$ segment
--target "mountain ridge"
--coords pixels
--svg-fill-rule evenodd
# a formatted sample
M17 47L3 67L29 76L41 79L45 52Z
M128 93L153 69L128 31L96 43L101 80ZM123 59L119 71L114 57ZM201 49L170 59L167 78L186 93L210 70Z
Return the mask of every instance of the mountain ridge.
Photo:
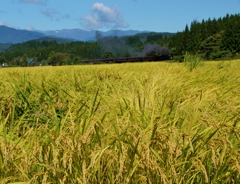
M118 36L116 37L128 36L137 34L142 33L148 33L149 31L128 30L111 30L103 32L104 31L99 31L95 30L89 31L84 30L75 28L76 29L69 29L55 30L45 31L41 32L48 36L54 36L64 38L74 39L80 41L95 41L99 39L99 38L111 36Z
M9 27L2 25L0 25L0 43L3 44L15 44L32 40L43 38L45 37L60 38L66 39L74 41L95 41L101 38L110 36L119 37L126 36L130 36L143 33L150 33L150 31L128 30L117 30L101 31L93 30L89 31L81 29L76 28L72 29L52 30L44 31L33 31L17 29Z
M33 31L23 30L11 28L6 26L0 25L0 43L4 44L8 43L9 44L14 44L23 42L35 39L38 39L45 36L44 34L39 32Z

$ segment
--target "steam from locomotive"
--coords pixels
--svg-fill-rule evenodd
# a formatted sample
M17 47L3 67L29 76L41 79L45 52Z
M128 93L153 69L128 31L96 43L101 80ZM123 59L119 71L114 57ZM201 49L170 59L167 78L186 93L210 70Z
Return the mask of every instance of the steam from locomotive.
M156 44L147 44L141 49L136 48L136 46L129 45L129 44L126 39L120 39L119 37L115 36L104 37L101 33L102 32L96 32L95 36L98 41L97 42L103 49L102 51L107 53L111 53L112 57L113 58L104 58L106 57L96 59L86 60L82 60L83 63L113 63L132 62L151 61L155 61L168 60L172 59L170 52L170 50L166 47L162 47Z
M124 57L110 58L106 58L94 60L82 60L83 63L116 63L133 62L152 61L158 61L167 60L171 60L172 58L171 54L169 49L165 47L160 47L159 45L155 44L149 44L145 46L141 54L143 56L131 57Z
M144 52L143 50L144 56L161 56L163 55L168 56L166 55L170 56L170 50L166 47L160 47L159 45L155 44L147 44L144 48Z

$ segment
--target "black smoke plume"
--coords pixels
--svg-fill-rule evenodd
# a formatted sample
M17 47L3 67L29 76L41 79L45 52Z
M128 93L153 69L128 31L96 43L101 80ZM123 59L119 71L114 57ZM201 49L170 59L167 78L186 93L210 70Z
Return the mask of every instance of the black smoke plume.
M145 45L143 52L144 56L170 56L170 50L166 47L160 47L159 45L155 44L149 44Z
M95 34L95 38L97 41L103 37L102 33L100 31L96 31Z

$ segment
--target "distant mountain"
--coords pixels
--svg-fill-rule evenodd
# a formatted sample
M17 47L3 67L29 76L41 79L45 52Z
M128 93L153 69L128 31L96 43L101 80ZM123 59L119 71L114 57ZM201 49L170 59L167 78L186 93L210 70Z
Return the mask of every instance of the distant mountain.
M71 29L55 30L45 31L39 32L41 31L35 31L21 30L8 27L1 25L0 26L0 43L5 44L5 43L14 44L28 41L45 37L61 38L66 39L73 41L95 41L101 38L110 36L114 36L118 37L127 36L133 35L141 33L147 33L147 31L127 30L126 31L120 30L112 30L104 32L102 31L88 31L80 29Z
M64 30L47 31L41 32L45 34L45 35L59 37L64 38L68 38L81 41L95 41L101 38L111 36L118 36L116 37L128 36L137 34L142 33L147 33L147 31L128 30L125 31L121 30L112 30L104 32L102 31L88 31L80 29L62 29Z
M81 41L85 41L96 40L94 39L95 31L87 31L79 29L65 29L61 30L53 30L45 31L41 32L43 33L47 36L53 37L51 36L64 38L71 39Z
M20 30L8 27L1 25L0 26L0 43L8 43L13 44L27 41L40 38L46 36L43 33L31 31L25 30Z
M94 41L107 37L118 37L129 36L138 34L142 34L142 37L148 35L149 31L126 30L112 30L104 32L102 31L88 31L80 29L73 29L53 30L45 31L39 32L41 31L36 31L20 30L0 25L0 43L3 44L14 44L24 42L31 40L41 39L50 40L64 39L59 42L78 41Z

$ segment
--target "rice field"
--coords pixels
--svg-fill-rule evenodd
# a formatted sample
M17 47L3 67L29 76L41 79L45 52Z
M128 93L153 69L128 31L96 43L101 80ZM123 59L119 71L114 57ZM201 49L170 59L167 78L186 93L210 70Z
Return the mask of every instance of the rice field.
M199 183L240 183L240 60L208 62L191 70L182 63L138 63L53 67L17 68L0 68L0 183L23 183L80 183L84 184L99 183L124 183L174 184Z

